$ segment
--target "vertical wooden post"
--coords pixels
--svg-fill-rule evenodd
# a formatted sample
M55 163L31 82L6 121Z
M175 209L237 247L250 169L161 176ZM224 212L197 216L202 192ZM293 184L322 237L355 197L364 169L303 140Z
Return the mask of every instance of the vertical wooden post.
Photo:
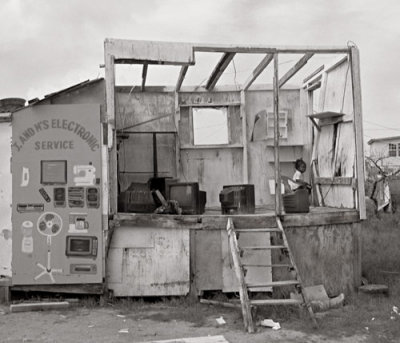
M180 157L180 139L179 134L180 116L179 95L178 91L175 91L175 117L174 115L175 127L176 131L175 138L175 146L176 172L175 176L178 180L180 177L180 172L179 174L180 168L180 162L181 164Z
M275 172L275 211L277 215L282 215L282 206L281 183L280 163L279 154L279 138L280 134L279 129L279 85L278 62L278 53L274 53L274 67L273 86L274 108L274 150Z
M249 180L248 171L248 154L247 133L247 120L245 106L245 91L241 89L240 96L240 112L242 127L242 134L243 154L242 175L242 181L244 184L248 184Z
M107 43L105 43L105 72L106 94L106 118L108 130L107 138L108 136L109 162L109 196L107 200L109 208L110 214L117 214L117 194L118 190L117 183L117 154L115 140L116 142L115 121L115 72L114 57L107 52Z
M350 49L351 76L352 78L352 94L353 98L354 120L355 140L356 154L356 166L357 180L358 206L360 219L366 219L365 191L364 184L365 177L364 170L364 159L363 136L362 113L361 81L360 74L360 65L359 50L354 45Z

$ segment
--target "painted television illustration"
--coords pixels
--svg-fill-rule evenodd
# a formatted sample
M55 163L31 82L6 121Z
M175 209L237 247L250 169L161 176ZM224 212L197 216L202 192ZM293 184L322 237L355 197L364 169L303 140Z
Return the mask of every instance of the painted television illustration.
M43 105L24 109L14 113L12 127L13 132L12 153L13 199L13 227L17 228L13 233L12 285L38 285L103 283L103 264L101 186L101 155L100 110L98 105Z

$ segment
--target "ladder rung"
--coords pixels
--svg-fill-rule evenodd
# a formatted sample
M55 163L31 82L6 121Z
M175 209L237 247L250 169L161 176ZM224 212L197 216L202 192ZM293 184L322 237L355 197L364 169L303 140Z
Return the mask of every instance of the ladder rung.
M263 250L280 249L289 249L284 245L269 245L267 246L244 246L240 247L240 249L245 250Z
M256 300L250 300L250 304L253 305L299 305L303 304L303 301L302 300L294 299L258 299Z
M278 228L247 228L245 229L236 229L233 231L238 232L250 233L267 232L280 232L282 231Z
M270 287L285 286L295 285L299 284L299 281L295 280L285 280L283 281L275 281L267 283L261 284L247 284L247 287L250 288Z
M274 267L278 268L285 267L290 268L293 266L289 264L254 264L248 263L250 264L242 263L242 266L245 267L269 267L274 268Z

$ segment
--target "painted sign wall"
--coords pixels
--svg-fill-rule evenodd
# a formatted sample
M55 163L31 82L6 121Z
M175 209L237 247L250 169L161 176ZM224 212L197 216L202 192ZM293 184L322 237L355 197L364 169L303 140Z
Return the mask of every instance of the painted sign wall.
M13 235L12 283L15 285L36 284L102 283L102 227L101 204L101 148L100 109L99 105L46 105L28 108L14 113L12 125L12 188L13 192L12 213Z
M10 160L11 156L11 150L10 146L11 142L11 126L9 122L0 123L0 154L2 161L0 165L0 177L1 181L0 186L0 276L11 276L12 239L11 234L12 230L11 219L11 204L12 198L11 194L12 190L11 183Z

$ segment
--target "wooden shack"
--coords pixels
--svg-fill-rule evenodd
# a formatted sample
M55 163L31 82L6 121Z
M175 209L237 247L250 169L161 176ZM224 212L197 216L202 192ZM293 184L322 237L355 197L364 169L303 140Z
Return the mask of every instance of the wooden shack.
M360 221L365 218L364 167L359 52L356 46L330 47L289 47L238 45L219 45L106 39L104 44L105 60L105 79L85 83L51 95L33 106L44 104L99 104L102 124L102 196L104 267L104 289L115 296L155 296L196 294L217 290L228 292L237 291L237 283L229 250L226 229L228 217L240 228L263 228L276 225L275 217L281 218L305 286L323 283L330 296L350 292L361 283ZM153 209L127 210L119 202L121 195L133 185L146 184L155 177L188 183L198 183L199 189L206 192L205 212L191 214L169 214L153 213ZM301 157L308 166L304 179L312 185L310 211L305 213L287 213L283 205L282 183L294 174L294 161ZM254 185L254 212L222 214L219 196L225 185ZM229 85L218 85L229 65L251 56L255 62L243 83ZM185 80L195 66L199 55L211 55L217 63L209 66L204 85L186 85ZM287 270L254 267L248 274L249 279L258 282L283 279ZM174 68L176 75L175 84L147 85L148 76L154 67L157 72L164 68ZM117 85L118 67L127 65L140 66L140 77L128 85ZM251 260L269 265L284 262L285 258L279 251L249 256ZM268 234L261 233L251 237L243 235L242 240L252 240L254 244L264 244L274 238ZM332 56L335 63L313 67L312 60L318 56ZM73 284L72 291L99 292L103 289ZM68 284L41 288L68 291ZM266 73L272 77L269 83L256 83ZM293 57L293 62L280 64L289 55ZM197 131L202 118L204 132ZM216 134L207 129L218 127ZM21 289L38 289L38 285Z
M360 284L361 271L360 248L360 221L365 217L361 93L358 49L354 46L336 47L285 47L190 44L106 39L105 44L106 114L109 136L109 207L115 229L109 242L108 287L116 295L157 295L198 293L209 290L233 291L237 289L226 234L227 215L222 214L218 196L224 185L254 184L256 210L254 214L232 215L235 226L251 228L266 227L277 216L281 217L305 285L324 284L330 295L351 291ZM199 215L178 215L119 213L117 204L118 194L132 182L142 182L154 176L154 166L158 176L169 177L188 182L198 182L201 189L207 192L206 212ZM282 176L292 177L293 163L300 156L309 166L306 178L312 185L313 204L309 213L287 214L283 208L280 188ZM195 117L211 108L224 111L227 118L227 140L216 144L196 143ZM242 55L257 55L260 60L243 84L217 87L217 83L229 65ZM211 66L204 86L183 86L185 77L196 64L196 56L201 53L219 56L216 66ZM146 86L148 71L161 66L180 66L175 86ZM117 66L121 64L133 64L143 67L137 86L117 87L115 83ZM335 63L306 72L300 86L286 84L314 57L320 54L337 55ZM292 66L280 72L279 58L289 54L298 56ZM268 86L253 83L269 67L272 71L272 84ZM264 279L279 279L283 273L266 269ZM266 261L283 259L279 254L254 257ZM260 279L260 270L250 271L250 278ZM260 243L271 238L263 235L255 239ZM154 143L158 148L154 159Z

